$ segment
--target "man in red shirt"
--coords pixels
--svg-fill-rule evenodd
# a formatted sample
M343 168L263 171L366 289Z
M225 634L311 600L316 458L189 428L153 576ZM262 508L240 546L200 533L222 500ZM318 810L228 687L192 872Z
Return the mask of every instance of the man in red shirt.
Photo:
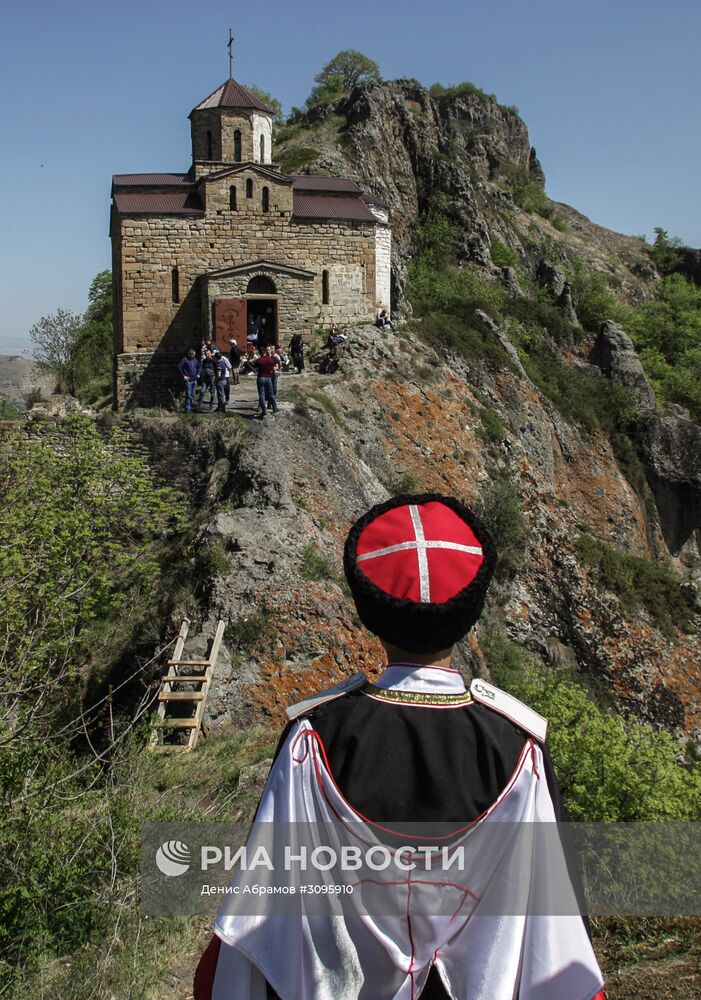
M259 405L261 410L260 419L265 419L268 402L272 407L273 414L278 414L278 409L275 392L273 378L274 373L280 369L279 361L274 355L274 345L268 345L261 356L252 362L257 374L257 386L259 398Z

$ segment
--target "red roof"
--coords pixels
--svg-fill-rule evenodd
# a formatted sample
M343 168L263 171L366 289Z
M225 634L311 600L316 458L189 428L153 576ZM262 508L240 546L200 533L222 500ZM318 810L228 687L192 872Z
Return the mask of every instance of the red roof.
M360 198L310 195L295 192L293 198L293 216L298 219L336 219L358 221L377 222L377 220L365 203Z
M347 178L338 177L307 175L293 175L293 180L294 190L308 192L312 191L319 192L349 192L360 194L361 190L353 181Z
M113 175L113 184L120 187L135 186L180 187L184 185L192 185L194 178L191 172L185 173L148 173Z
M201 110L218 107L260 110L269 114L274 114L273 109L268 106L237 82L230 78L195 107L193 111Z
M115 208L120 215L148 215L157 214L187 216L201 216L205 214L197 193L193 191L170 192L156 192L138 193L118 192L113 195Z

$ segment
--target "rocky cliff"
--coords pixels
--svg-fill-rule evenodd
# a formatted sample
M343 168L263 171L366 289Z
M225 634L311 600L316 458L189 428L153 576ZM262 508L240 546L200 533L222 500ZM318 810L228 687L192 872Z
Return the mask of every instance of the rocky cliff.
M508 565L510 545L525 549L493 589L493 607L510 637L550 662L565 663L590 679L603 700L652 723L701 740L699 607L691 571L670 554L651 490L638 494L621 470L610 442L600 430L590 433L568 423L526 373L516 355L476 362L441 354L401 332L381 335L373 328L353 328L339 375L281 376L282 413L275 421L220 422L212 440L169 418L140 417L139 434L160 463L177 443L178 469L208 510L197 547L202 649L220 617L230 623L209 712L214 728L271 718L280 725L286 705L359 669L373 674L382 666L380 645L359 626L342 577L341 546L350 523L370 505L397 491L429 490L456 495L481 508L499 533L514 504L522 521L516 540L505 530L502 555ZM582 539L596 539L613 552L680 570L679 586L687 597L683 619L662 619L645 600L634 605L581 554ZM466 674L485 673L479 629L459 653ZM656 435L664 439L665 420L655 416ZM659 469L671 491L674 473ZM506 339L495 325L494 342ZM687 543L687 563L697 564ZM190 609L175 608L176 618Z
M435 98L414 79L364 85L342 100L313 110L297 125L282 130L273 154L282 164L304 162L305 172L338 174L355 178L363 189L382 199L391 208L393 223L395 305L401 305L407 263L413 252L413 225L437 195L463 231L462 250L463 257L497 274L489 251L494 238L515 251L526 271L535 279L544 255L563 263L578 261L619 281L623 294L633 299L649 297L656 275L640 239L621 235L594 224L569 206L550 202L547 213L556 223L521 208L545 184L545 175L529 139L527 128L515 109L502 107L494 98L471 86Z

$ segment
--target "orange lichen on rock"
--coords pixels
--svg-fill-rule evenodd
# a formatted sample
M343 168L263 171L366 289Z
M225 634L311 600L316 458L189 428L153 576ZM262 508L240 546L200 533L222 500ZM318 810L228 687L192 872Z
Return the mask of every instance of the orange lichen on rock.
M275 609L274 626L279 638L262 652L259 662L260 680L249 688L250 699L265 714L283 723L285 707L333 685L356 672L364 672L376 678L384 665L381 642L352 620L352 605L336 585L309 582L304 589L298 589L288 594L270 594L271 604Z
M558 446L553 449L555 494L566 502L574 517L600 538L607 539L616 538L616 545L623 546L638 554L647 554L647 545L644 515L639 499L620 471L607 441L601 434L595 434L590 443L585 436L578 437L566 460Z
M420 392L404 383L373 382L370 389L390 418L387 420L388 432L385 449L395 467L415 476L423 489L443 493L449 493L468 499L472 498L478 478L483 474L482 443L477 437L476 430L467 423L466 417L470 412L471 397L460 381L456 379L451 382L450 397L426 387Z

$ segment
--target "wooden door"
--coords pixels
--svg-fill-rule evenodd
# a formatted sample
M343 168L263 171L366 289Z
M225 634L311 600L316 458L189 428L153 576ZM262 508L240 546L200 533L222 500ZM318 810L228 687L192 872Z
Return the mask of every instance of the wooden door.
M222 351L228 351L230 347L230 340L235 339L241 351L245 354L246 348L247 318L247 307L246 300L242 298L236 299L215 299L214 321L215 333L214 338L217 345Z

